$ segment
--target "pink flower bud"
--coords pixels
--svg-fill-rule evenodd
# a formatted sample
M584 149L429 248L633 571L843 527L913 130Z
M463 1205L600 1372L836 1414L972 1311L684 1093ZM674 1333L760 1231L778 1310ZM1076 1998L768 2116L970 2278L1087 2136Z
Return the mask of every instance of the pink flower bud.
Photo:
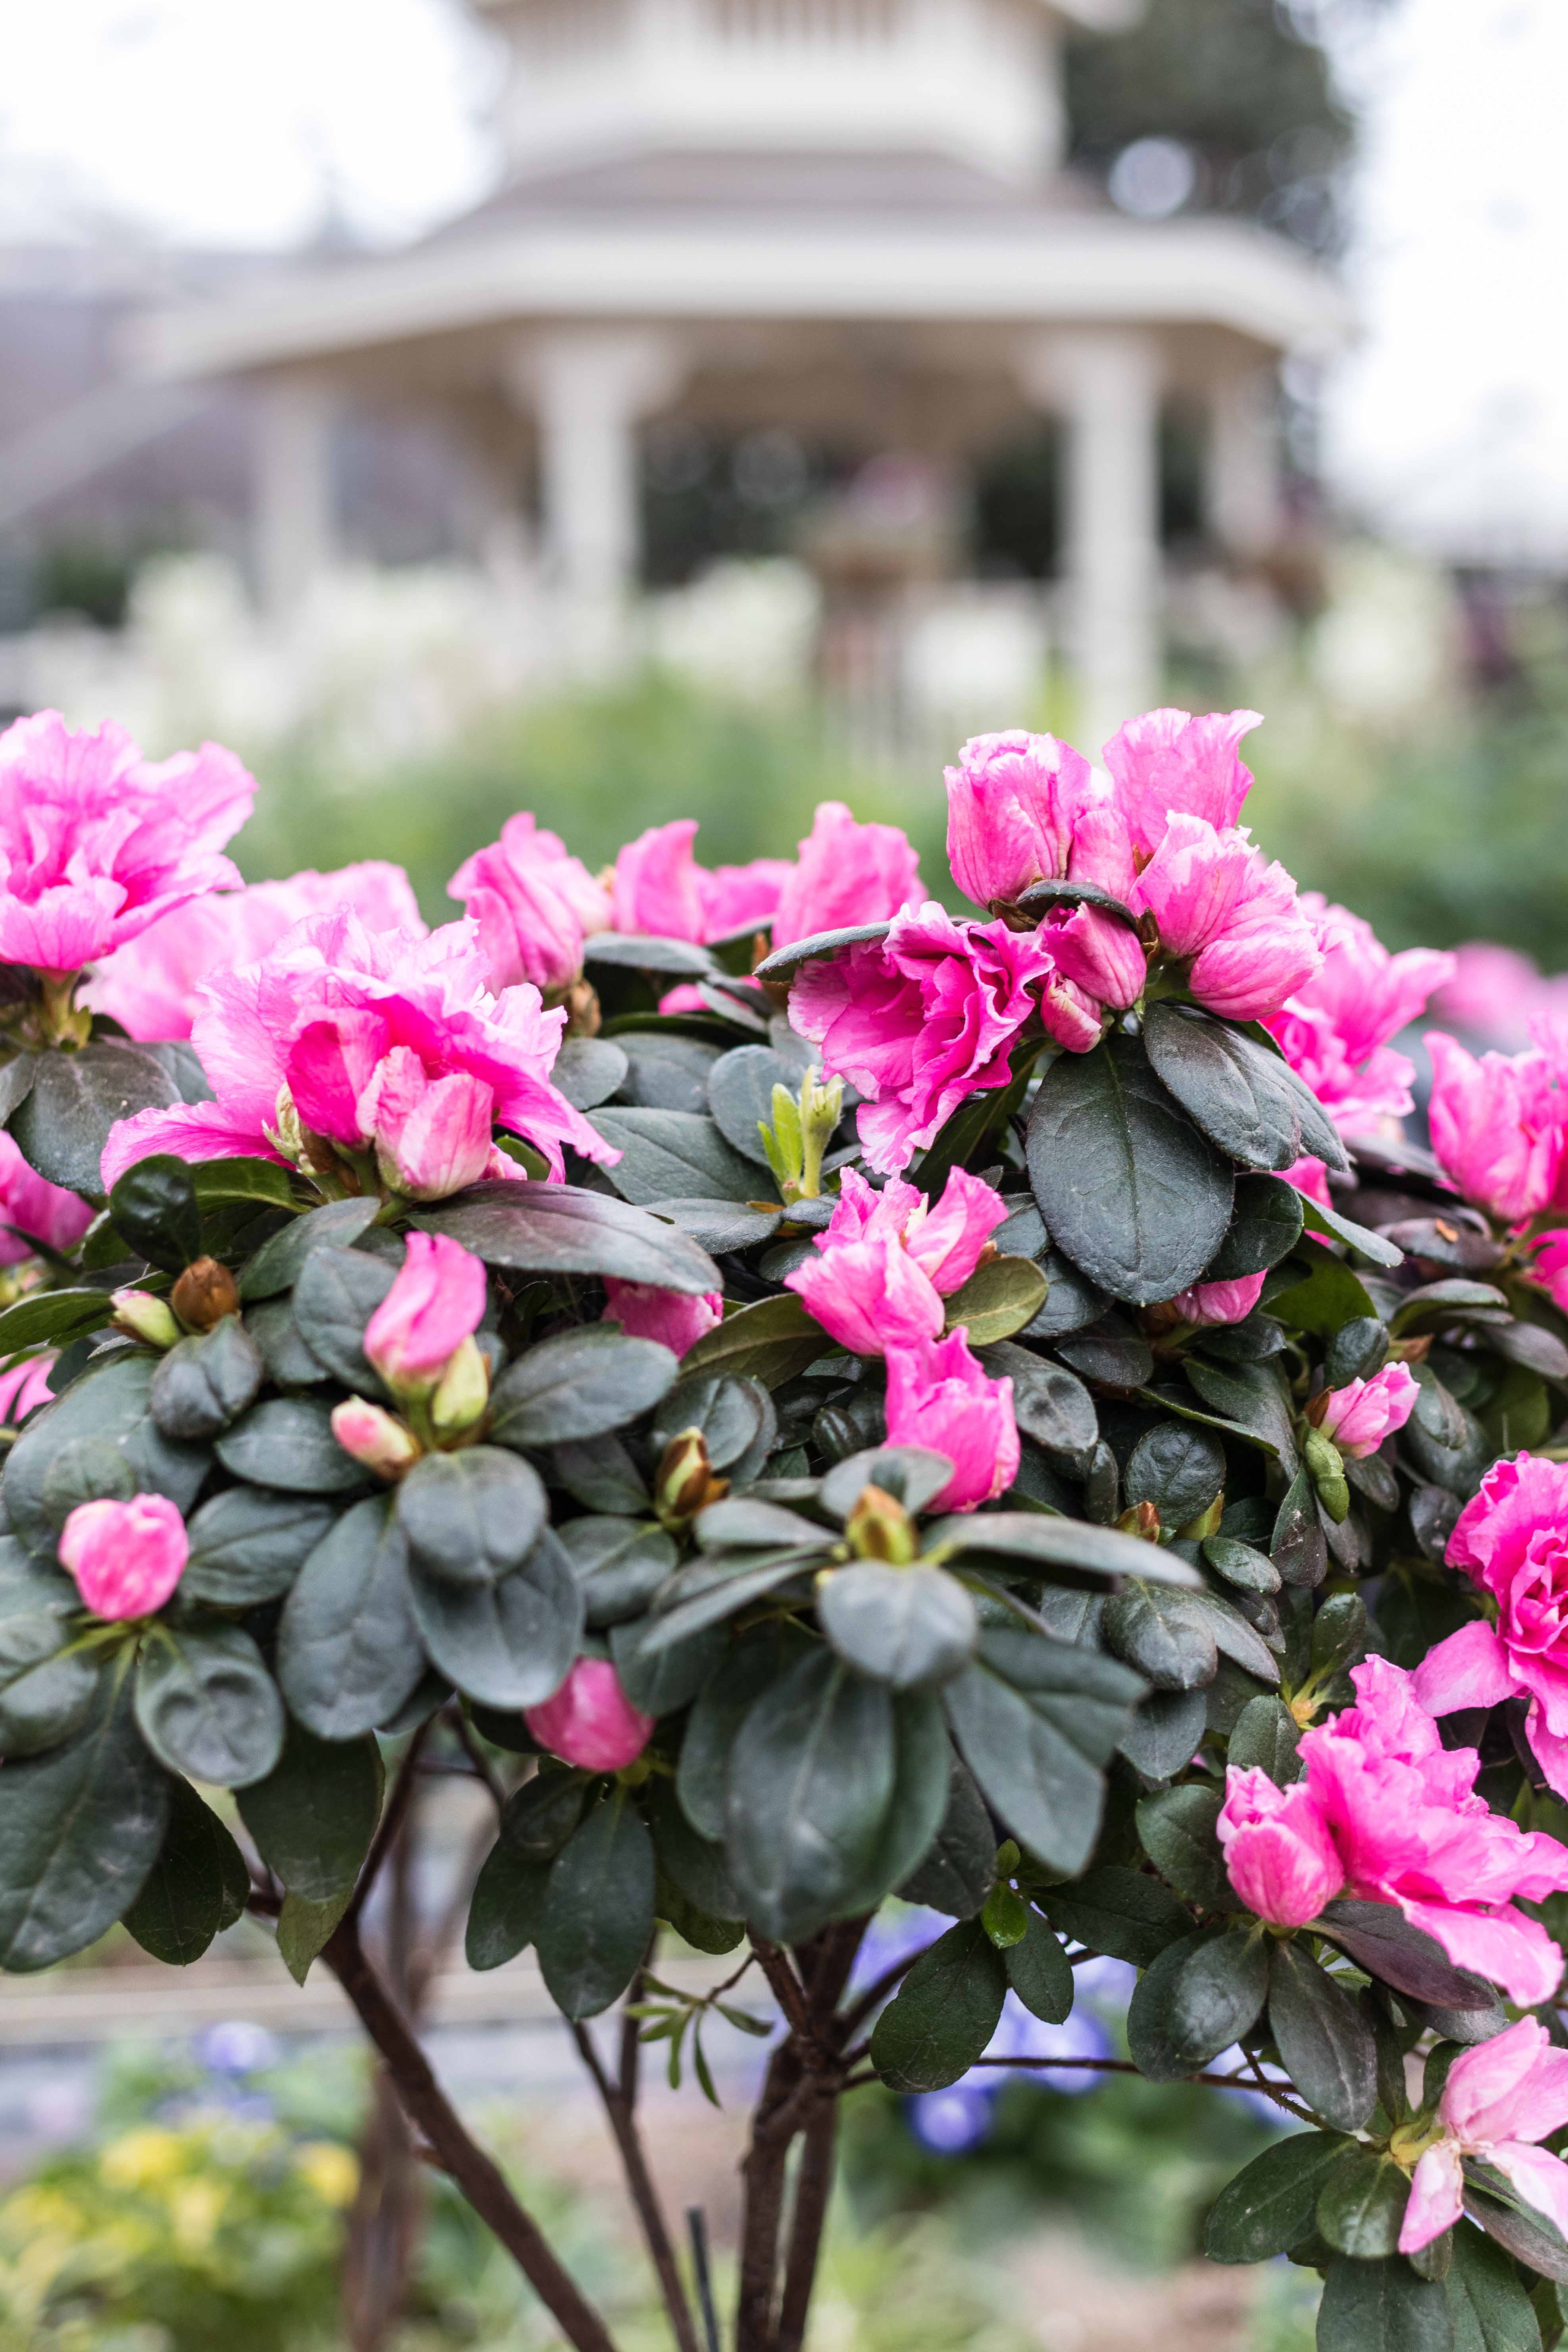
M560 1689L547 1701L523 1712L531 1736L565 1762L593 1772L614 1772L632 1763L642 1752L656 1727L656 1718L634 1707L626 1696L614 1664L605 1660L584 1657L575 1662Z
M1170 1303L1184 1322L1197 1327L1231 1325L1246 1319L1257 1306L1266 1277L1261 1272L1254 1276L1195 1286L1177 1294Z
M1189 966L1188 982L1194 999L1211 1010L1233 1019L1268 1018L1320 968L1322 954L1298 901L1295 884L1281 865L1269 864L1241 831L1217 829L1199 816L1173 815L1158 848L1137 879L1134 908L1154 915L1163 954Z
M722 1295L719 1293L689 1296L661 1286L605 1278L607 1302L602 1319L617 1322L627 1336L655 1340L681 1357L722 1319Z
M1369 1380L1356 1379L1342 1389L1330 1391L1309 1408L1309 1418L1346 1458L1361 1459L1375 1452L1386 1436L1403 1427L1411 1416L1420 1390L1406 1364L1388 1363Z
M60 1562L76 1580L86 1607L102 1620L120 1621L147 1616L162 1607L175 1591L188 1559L188 1541L184 1520L175 1504L163 1496L139 1494L128 1502L102 1498L78 1505L68 1516L58 1545Z
M136 1288L125 1288L111 1293L114 1326L146 1344L163 1349L171 1349L184 1336L166 1299Z
M353 1396L341 1402L332 1411L331 1423L334 1436L345 1451L377 1475L390 1480L400 1475L420 1458L422 1448L407 1426L378 1405Z
M1081 753L1053 737L1016 730L975 737L963 746L958 765L943 771L949 803L948 853L953 877L961 889L979 906L1015 901L1035 880L1066 876L1077 816L1094 798L1092 771Z
M407 1236L405 1259L388 1293L369 1320L363 1341L365 1357L399 1398L426 1397L435 1390L452 1356L481 1323L486 1309L486 1277L483 1264L450 1237L415 1232Z
M1229 1768L1226 1774L1226 1796L1215 1826L1232 1885L1246 1906L1272 1926L1295 1928L1316 1917L1344 1885L1345 1872L1319 1805L1305 1781L1281 1790L1261 1769Z
M953 1476L934 1501L934 1509L967 1511L1002 1493L1016 1477L1021 1444L1013 1409L1013 1382L1007 1379L990 1381L968 1349L966 1329L961 1326L946 1338L891 1349L888 1356L887 1423L889 1445L920 1445L946 1455L955 1467Z

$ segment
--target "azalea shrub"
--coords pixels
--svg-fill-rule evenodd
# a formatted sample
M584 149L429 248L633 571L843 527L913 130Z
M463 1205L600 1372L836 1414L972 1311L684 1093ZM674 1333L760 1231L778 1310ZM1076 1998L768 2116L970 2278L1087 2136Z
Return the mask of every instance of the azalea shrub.
M471 1770L499 1809L465 1921L469 1965L494 1969L529 1948L605 2102L678 2346L718 2345L703 2268L678 2258L636 2106L642 2042L693 2056L710 2011L770 2037L744 2168L736 2352L799 2352L846 2099L868 2082L919 2095L1020 2060L997 2042L1004 2009L1061 2023L1083 1963L1132 1964L1123 2057L1064 2060L1262 2095L1290 2127L1217 2197L1206 2242L1217 2261L1289 2260L1322 2273L1323 2352L1552 2346L1568 2263L1568 2040L1558 2008L1568 1889L1568 1030L1547 1012L1511 1059L1431 1033L1430 1150L1407 1139L1413 1066L1394 1042L1454 973L1447 955L1387 952L1354 914L1302 893L1242 824L1251 714L1153 711L1123 727L1096 768L1049 736L983 736L948 771L950 864L971 915L928 899L902 833L825 803L795 858L705 869L688 823L647 831L596 877L522 812L452 877L459 919L427 933L402 876L378 861L243 889L224 852L255 786L216 746L153 766L113 727L77 735L47 712L0 737L4 1481L0 1485L0 1963L43 1969L122 1923L155 1958L185 1965L248 1909L300 1979L318 1958L342 1979L419 2138L518 2263L578 2352L609 2352L607 2326L442 2093L362 1926L422 1772ZM925 1926L879 1970L861 1956L875 1914L897 1898ZM668 1938L713 1957L713 1989L681 1991L658 1974ZM748 1973L777 2023L730 1996ZM614 2064L591 2024L619 2006Z

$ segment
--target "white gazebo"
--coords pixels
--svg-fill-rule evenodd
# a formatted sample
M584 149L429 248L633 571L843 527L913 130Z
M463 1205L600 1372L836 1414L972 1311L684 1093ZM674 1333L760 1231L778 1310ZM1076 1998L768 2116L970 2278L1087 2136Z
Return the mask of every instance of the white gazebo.
M289 613L335 553L330 449L334 418L354 402L438 409L466 452L468 540L476 552L521 540L523 480L537 481L541 556L554 608L603 644L638 575L638 435L655 420L846 436L954 471L1037 413L1067 424L1066 534L1072 643L1085 737L1151 699L1158 679L1158 415L1168 397L1201 400L1209 417L1207 499L1213 535L1243 558L1268 552L1279 526L1275 383L1282 355L1330 350L1347 330L1343 296L1323 269L1283 241L1235 221L1193 216L1153 222L1120 216L1064 173L1058 47L1067 29L1112 31L1137 13L1139 0L470 0L506 37L511 67L500 114L509 178L493 199L401 254L305 268L234 298L160 312L142 321L133 354L140 373L166 383L248 378L261 399L256 509L258 581L272 610Z

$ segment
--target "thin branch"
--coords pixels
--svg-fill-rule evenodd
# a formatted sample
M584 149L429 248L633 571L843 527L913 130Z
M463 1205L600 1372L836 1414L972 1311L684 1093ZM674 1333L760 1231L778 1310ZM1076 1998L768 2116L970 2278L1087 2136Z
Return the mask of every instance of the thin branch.
M837 2101L832 2095L818 2097L816 2108L806 2127L796 2184L784 2289L775 2342L776 2352L801 2352L833 2179L837 2121Z
M1026 2056L984 2056L972 2063L976 2067L1028 2071L1059 2069L1138 2075L1141 2071L1130 2061L1082 2056L1030 2057ZM1266 2080L1255 2083L1240 2073L1226 2075L1202 2073L1180 2079L1207 2086L1252 2092L1259 2090L1300 2120L1316 2121L1310 2111L1296 2105ZM839 2087L845 2092L867 2086L882 2079L872 2068L847 2078Z
M588 2028L574 2020L571 2027L578 2049L597 2089L620 2154L629 2193L637 2214L679 2352L700 2352L695 2326L656 2188L650 2175L630 2099L612 2083L605 2072Z
M473 2140L439 2086L427 2060L364 1955L354 1923L345 1917L325 1947L323 1956L338 1978L385 2063L407 2115L435 2158L510 2254L577 2352L617 2352L608 2329L557 2259L538 2227L521 2207L496 2164Z
M811 2043L816 2040L816 2027L808 2009L805 1990L783 1948L753 1937L753 1951L793 2033Z
M507 1793L478 1744L466 1717L460 1708L442 1718L453 1731L476 1776L482 1781L492 1800L499 1814L505 1805Z
M356 1921L403 1825L412 1801L420 1756L432 1727L429 1721L418 1727L411 1738L343 1916L343 1925Z

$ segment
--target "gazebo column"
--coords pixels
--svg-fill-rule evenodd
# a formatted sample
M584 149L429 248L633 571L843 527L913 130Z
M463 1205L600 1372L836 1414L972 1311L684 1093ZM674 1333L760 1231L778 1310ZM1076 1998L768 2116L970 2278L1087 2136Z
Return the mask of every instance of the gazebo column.
M638 576L640 551L640 480L637 428L641 420L673 396L684 373L674 340L655 331L563 330L531 340L516 352L511 376L513 394L531 404L537 419L546 573L563 607L574 639L588 660L613 656L624 635L625 615Z
M1230 371L1215 382L1208 397L1209 435L1205 489L1206 517L1210 532L1217 543L1232 555L1246 561L1267 554L1278 542L1282 520L1279 432L1277 378L1272 368L1256 367Z
M1161 667L1159 635L1162 571L1159 534L1159 436L1160 356L1155 338L1134 329L1077 329L1038 337L1022 353L1022 375L1033 399L1061 413L1068 425L1064 490L1066 562L1070 605L1069 629L1078 694L1078 731L1083 749L1093 758L1123 720L1151 706L1158 695Z
M337 560L337 516L332 468L332 436L340 402L334 386L320 375L282 372L265 380L258 388L254 446L253 503L254 559L258 591L264 613L280 623L296 615L312 588Z

